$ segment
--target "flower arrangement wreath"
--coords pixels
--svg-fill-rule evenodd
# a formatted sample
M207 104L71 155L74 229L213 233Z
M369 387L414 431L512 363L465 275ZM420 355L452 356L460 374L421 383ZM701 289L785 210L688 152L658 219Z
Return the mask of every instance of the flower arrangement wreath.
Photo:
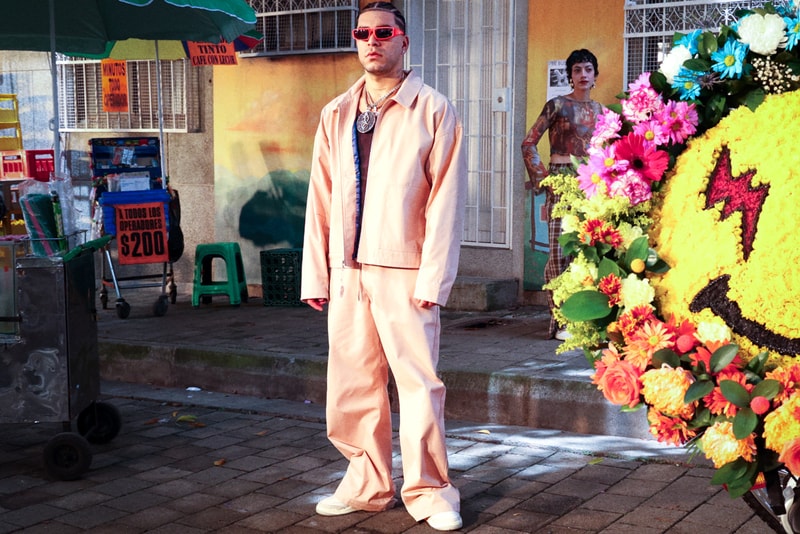
M784 465L795 477L800 475L800 277L795 268L800 261L797 231L786 219L796 212L800 174L795 140L800 136L800 4L797 0L738 13L736 22L715 32L703 31L675 35L672 48L657 72L643 74L598 118L588 158L573 161L577 174L549 176L545 182L561 198L553 214L562 217L563 233L558 242L573 259L567 270L548 284L557 305L556 317L573 336L556 350L582 349L595 370L592 379L606 399L628 411L646 408L651 433L661 442L692 447L706 455L717 469L711 483L724 484L733 498L742 495L754 486L759 473Z

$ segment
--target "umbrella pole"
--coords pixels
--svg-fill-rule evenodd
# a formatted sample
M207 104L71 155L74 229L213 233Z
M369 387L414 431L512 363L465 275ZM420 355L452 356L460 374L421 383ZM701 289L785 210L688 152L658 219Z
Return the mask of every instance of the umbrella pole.
M61 153L60 148L60 138L59 131L60 127L59 108L58 87L56 61L55 17L55 9L54 4L55 0L49 0L49 13L50 19L49 23L50 31L50 43L51 47L50 56L50 64L53 102L54 116L54 123L53 127L54 137L54 167L55 173L60 173L62 165L60 157Z
M164 136L164 130L163 125L164 121L163 112L163 104L161 72L161 67L159 55L159 49L158 40L155 40L156 77L157 79L157 99L158 113L159 133L160 151L162 174L162 185L166 190L168 176L167 163L165 155Z

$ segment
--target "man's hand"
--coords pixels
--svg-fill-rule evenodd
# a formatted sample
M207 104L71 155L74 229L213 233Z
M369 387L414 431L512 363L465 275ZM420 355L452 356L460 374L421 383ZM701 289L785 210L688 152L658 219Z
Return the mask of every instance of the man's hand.
M414 299L416 304L421 307L427 309L429 309L437 305L436 303L419 299Z
M323 311L323 306L328 303L328 299L324 298L317 298L315 299L306 299L302 301L307 304L314 309L318 311Z

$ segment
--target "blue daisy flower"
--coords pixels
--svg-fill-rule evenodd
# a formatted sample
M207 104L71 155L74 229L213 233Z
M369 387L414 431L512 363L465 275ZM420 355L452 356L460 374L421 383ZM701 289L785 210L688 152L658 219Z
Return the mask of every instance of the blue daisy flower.
M701 90L701 86L699 82L700 76L702 76L704 72L695 71L682 66L673 79L672 87L678 90L679 96L681 100L695 100L700 94Z
M711 59L716 62L711 69L719 73L721 78L741 78L742 75L743 63L748 51L748 45L742 43L729 37L724 46L711 54Z
M791 51L800 39L800 15L798 15L794 17L785 16L784 20L787 26L787 39L786 49Z
M700 30L695 30L684 36L675 44L678 45L682 45L689 49L692 55L696 54L698 50L698 46L697 45L699 37L703 31Z

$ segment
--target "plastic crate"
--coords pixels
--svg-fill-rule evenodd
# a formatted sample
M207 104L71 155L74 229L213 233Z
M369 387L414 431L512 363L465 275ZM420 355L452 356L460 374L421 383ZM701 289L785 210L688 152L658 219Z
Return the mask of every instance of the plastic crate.
M264 306L301 306L300 295L302 255L302 249L274 249L260 252L261 260L263 298Z
M25 150L27 165L29 176L39 181L48 182L51 174L55 170L54 159L54 150L47 149L43 150Z
M27 164L24 150L8 150L0 152L0 159L2 160L2 164L0 178L9 179L23 178L27 177Z

